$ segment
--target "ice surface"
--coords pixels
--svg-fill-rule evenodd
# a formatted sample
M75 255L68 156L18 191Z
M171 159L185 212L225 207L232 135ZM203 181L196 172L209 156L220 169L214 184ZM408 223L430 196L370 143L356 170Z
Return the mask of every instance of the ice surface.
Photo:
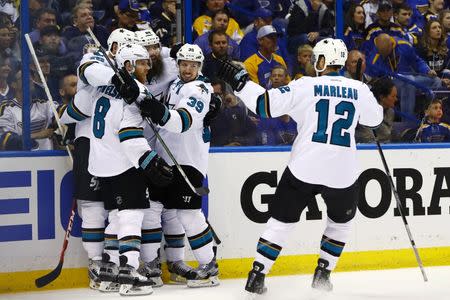
M311 275L287 276L267 277L266 282L268 293L256 299L267 300L304 300L413 300L450 300L450 266L445 267L433 267L425 268L430 282L424 283L419 268L376 271L346 272L333 273L331 279L334 286L334 291L328 294L317 293L310 289ZM155 289L153 294L148 296L122 297L117 294L105 294L87 289L76 289L10 294L0 294L0 299L17 300L63 300L136 299L173 300L177 299L188 300L226 300L245 299L243 289L245 282L244 278L234 280L223 280L220 286L211 288L191 289L184 286L166 286Z

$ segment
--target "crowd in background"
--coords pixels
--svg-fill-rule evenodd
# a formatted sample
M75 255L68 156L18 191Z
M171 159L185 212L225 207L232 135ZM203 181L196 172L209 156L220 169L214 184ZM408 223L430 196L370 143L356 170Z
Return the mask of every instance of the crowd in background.
M381 142L449 142L450 138L445 112L448 108L446 92L450 86L450 59L449 54L450 36L450 0L373 0L354 1L345 0L344 5L344 41L350 53L342 75L367 83L385 110L384 123L376 130ZM219 116L211 126L213 146L286 145L291 145L295 137L297 124L287 115L274 119L261 119L249 112L228 86L216 78L218 58L228 58L243 64L252 80L266 88L278 88L304 76L316 76L311 60L314 44L323 38L335 36L335 0L202 0L194 11L193 30L194 43L200 46L205 56L202 73L210 79L216 92L221 94L224 104ZM117 28L124 28L135 31L151 28L160 38L162 47L172 47L176 42L176 0L139 1L132 0L29 0L30 35L53 99L57 105L69 102L76 92L76 69L85 47L93 42L85 30L90 27L104 47L111 31ZM0 150L21 148L21 108L22 98L19 1L0 1ZM41 149L59 148L61 139L55 125L45 92L34 65L30 63L31 133L34 147ZM374 142L370 129L357 127L357 142L364 143ZM437 91L432 98L430 90Z

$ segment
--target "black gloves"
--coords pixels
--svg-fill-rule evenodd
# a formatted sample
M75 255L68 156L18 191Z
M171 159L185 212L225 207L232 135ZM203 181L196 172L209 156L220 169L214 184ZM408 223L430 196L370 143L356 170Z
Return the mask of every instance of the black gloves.
M140 103L141 115L146 118L151 118L152 122L161 125L159 126L164 126L170 118L170 114L169 110L163 103L159 102L156 98L151 95L145 97L143 101Z
M171 58L176 59L176 55L179 50L184 44L185 43L178 43L174 44L171 48L169 55Z
M120 95L127 104L132 104L138 97L140 93L140 89L136 82L131 76L125 68L119 70L119 73L124 82L123 84L117 74L112 75L111 81Z
M211 95L211 99L209 105L209 110L205 116L203 120L203 124L205 128L206 127L210 126L211 122L216 118L220 111L222 104L222 100L219 94L213 93Z
M142 169L149 180L154 184L158 186L162 187L166 186L170 184L173 178L173 171L172 167L167 164L164 159L159 156L155 151L147 151L139 160L139 164Z
M218 77L231 85L233 89L238 92L244 87L249 78L247 71L243 68L234 64L230 60L224 59L219 59L219 64Z

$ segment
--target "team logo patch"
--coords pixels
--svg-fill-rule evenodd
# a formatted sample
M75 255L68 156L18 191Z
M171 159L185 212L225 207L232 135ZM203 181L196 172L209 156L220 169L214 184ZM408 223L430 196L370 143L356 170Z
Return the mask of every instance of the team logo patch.
M202 94L204 94L202 93L208 94L209 91L208 90L206 86L202 83L198 85L197 86L200 90Z
M123 200L121 196L116 196L116 201L117 205L121 205L123 202Z

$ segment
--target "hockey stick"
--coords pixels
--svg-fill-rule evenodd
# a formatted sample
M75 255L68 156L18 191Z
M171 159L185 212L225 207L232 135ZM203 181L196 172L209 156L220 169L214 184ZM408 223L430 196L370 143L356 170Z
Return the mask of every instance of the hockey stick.
M71 210L71 212L66 230L58 265L49 273L35 280L35 285L39 288L43 287L47 285L53 281L60 275L64 261L64 257L68 244L68 242L73 225L77 204L76 199L73 199ZM47 84L38 60L33 46L29 36L29 34L25 34L25 38L38 73L45 90L51 108L55 118L55 120L61 132L64 132L62 128L61 122ZM70 149L68 145L66 145L66 149L68 153L71 164L73 167L73 156Z
M27 34L29 33L25 34L25 39L26 41L32 57L41 81L44 87L45 92L47 96L50 107L53 113L58 127L62 134L63 133L64 133L63 127L60 120L59 115L57 111L47 84L41 68L32 43L29 34ZM66 145L66 149L68 153L70 160L73 166L73 156L70 149L68 145Z
M67 227L65 235L62 249L60 255L59 262L55 269L54 269L49 273L35 280L35 285L39 288L41 288L47 285L53 281L60 275L63 265L65 252L67 248L70 235L73 225L77 203L75 199L72 204L71 213Z
M161 144L172 161L192 191L198 195L201 196L207 195L209 193L209 189L206 187L194 187L187 176L184 171L179 164L162 138L159 134L151 120L148 118L144 118L150 126L154 133L156 137ZM118 69L112 62L98 40L97 39L91 29L90 30L89 26L87 30L91 37L94 41L96 45L105 57L108 63L118 77L122 84L124 81L120 74Z
M373 132L377 147L385 170L391 187L398 206L399 211L406 229L408 236L416 258L418 265L423 276L424 281L427 282L428 280L422 261L419 254L414 240L410 229L405 215L403 206L400 200L398 193L396 189L386 161L385 157L380 144L377 137L375 130L371 131Z

